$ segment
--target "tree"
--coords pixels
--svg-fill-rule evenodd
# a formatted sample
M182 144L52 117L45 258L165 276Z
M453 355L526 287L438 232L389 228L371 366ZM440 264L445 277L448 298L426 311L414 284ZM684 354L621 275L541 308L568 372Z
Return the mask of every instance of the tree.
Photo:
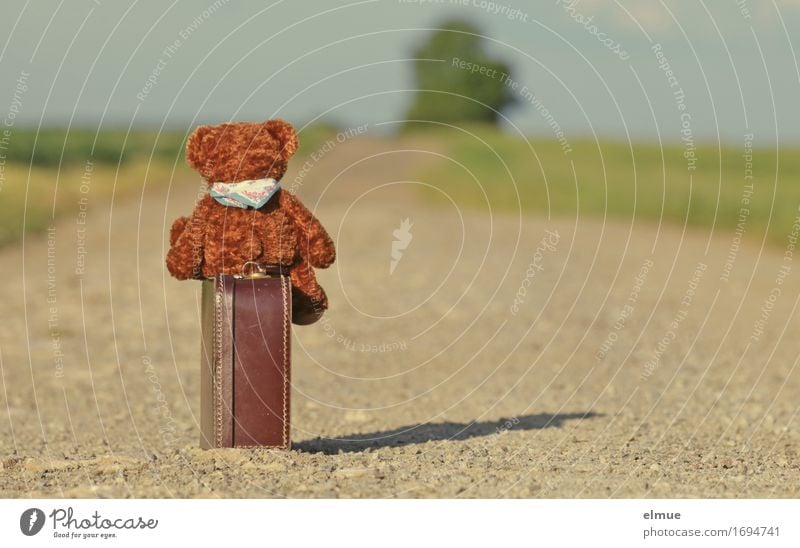
M411 120L430 120L449 123L470 121L479 122L497 123L500 111L516 102L517 98L505 83L510 74L510 69L507 64L490 56L485 50L484 41L476 27L469 23L460 21L449 21L444 24L420 47L414 52L415 62L415 80L417 92L408 111L407 118Z

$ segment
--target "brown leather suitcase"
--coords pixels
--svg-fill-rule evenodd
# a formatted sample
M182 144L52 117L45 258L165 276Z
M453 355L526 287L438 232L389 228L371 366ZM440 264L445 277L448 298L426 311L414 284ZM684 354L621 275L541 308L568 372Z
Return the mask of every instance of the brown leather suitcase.
M202 300L201 448L237 447L271 447L288 449L290 445L290 395L291 285L289 278L280 274L269 276L262 274L257 277L237 277L222 275L203 281Z

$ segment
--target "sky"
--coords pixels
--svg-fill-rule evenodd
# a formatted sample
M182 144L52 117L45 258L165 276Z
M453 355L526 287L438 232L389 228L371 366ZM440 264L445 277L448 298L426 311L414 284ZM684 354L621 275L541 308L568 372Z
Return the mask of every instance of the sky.
M507 131L552 138L559 130L572 139L597 137L636 141L753 143L755 147L800 144L800 74L795 47L800 40L800 0L553 0L524 2L512 0L314 0L274 1L213 0L185 1L38 0L6 2L0 22L0 101L5 127L188 128L199 123L284 117L299 126L319 119L351 127L365 125L387 131L401 121L414 92L412 52L441 22L457 17L478 26L489 50L512 65L509 83L515 83L520 102L503 114Z

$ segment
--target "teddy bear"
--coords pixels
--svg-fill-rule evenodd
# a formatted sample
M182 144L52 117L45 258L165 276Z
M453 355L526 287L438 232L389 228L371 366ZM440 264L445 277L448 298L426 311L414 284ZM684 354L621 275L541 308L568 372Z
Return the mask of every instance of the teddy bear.
M298 149L298 138L293 126L282 120L274 119L259 123L236 122L199 126L189 137L186 148L187 163L203 177L209 188L199 200L190 216L177 218L171 227L166 265L171 275L180 280L210 278L219 274L240 275L255 267L274 264L289 273L292 285L292 323L306 325L316 322L328 307L327 295L316 280L313 268L326 268L334 262L336 252L332 240L317 218L289 191L280 187L280 181L287 169L288 162Z

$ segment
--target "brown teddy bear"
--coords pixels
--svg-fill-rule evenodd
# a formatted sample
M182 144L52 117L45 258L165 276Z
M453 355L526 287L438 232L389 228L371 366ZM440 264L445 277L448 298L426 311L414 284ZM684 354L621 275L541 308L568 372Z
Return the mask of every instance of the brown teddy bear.
M178 280L208 278L219 274L238 275L256 265L278 265L289 271L292 284L292 322L301 325L313 323L321 317L328 304L326 294L317 282L312 267L326 268L335 261L335 250L333 242L319 221L292 193L280 188L280 179L286 172L289 158L298 150L298 139L294 129L289 123L277 119L259 123L240 122L198 127L188 139L186 151L187 163L201 174L211 188L198 202L191 216L177 218L170 229L170 249L165 260L169 272Z

